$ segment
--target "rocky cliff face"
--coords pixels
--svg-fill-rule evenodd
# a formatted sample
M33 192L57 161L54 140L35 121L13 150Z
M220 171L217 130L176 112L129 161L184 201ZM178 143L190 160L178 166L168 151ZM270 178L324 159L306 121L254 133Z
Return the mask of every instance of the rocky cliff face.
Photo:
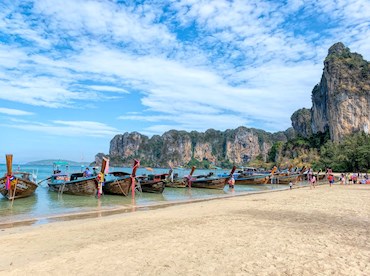
M156 135L151 138L136 132L117 135L111 140L109 156L113 165L118 165L131 166L133 158L140 159L143 166L153 166L162 167L187 165L193 160L200 162L205 161L219 166L226 162L239 165L243 165L248 161L258 156L266 158L269 150L275 141L287 141L287 136L282 132L277 134L273 134L260 130L240 127L234 130L228 130L224 132L209 129L204 133L200 133L195 131L189 132L172 130L165 133L161 136Z
M302 108L293 113L291 117L292 125L297 134L301 135L301 136L306 138L312 135L311 120L311 113L310 109Z
M314 87L312 92L311 125L311 132L316 133L329 131L331 140L336 141L342 140L344 136L360 131L364 131L368 133L370 125L370 63L364 60L362 56L356 53L353 53L341 43L335 43L329 50L328 55L325 60L323 74L320 83ZM292 124L295 130L300 134L304 136L309 133L307 126L308 113L304 116L296 116L292 115Z
M126 133L122 135L117 135L111 140L110 145L110 154L114 156L133 156L137 155L140 146L146 143L148 139L144 136L137 132L133 132L131 133Z
M191 160L192 156L192 143L190 134L184 131L171 130L163 134L161 138L159 135L159 139L162 141L160 145L158 145L161 149L160 154L156 156L159 160L159 166L165 166L165 165L173 167L182 165L187 163Z
M252 130L243 127L239 127L234 131L229 132L226 138L226 152L225 152L227 159L231 160L237 164L242 164L251 160L260 155L265 159L266 159L267 154L272 145L271 139L264 139L258 135L258 133Z

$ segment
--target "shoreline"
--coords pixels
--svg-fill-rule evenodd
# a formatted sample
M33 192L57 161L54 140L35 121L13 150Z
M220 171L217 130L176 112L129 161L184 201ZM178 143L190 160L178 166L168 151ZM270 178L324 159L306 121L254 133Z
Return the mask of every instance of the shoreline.
M240 192L236 194L226 194L215 197L181 200L161 202L156 202L140 205L135 205L135 203L119 207L106 207L99 210L94 210L82 212L78 212L64 213L46 216L41 216L33 218L12 221L12 220L0 222L0 230L10 228L26 226L30 226L53 223L55 222L94 218L134 212L152 210L178 205L182 205L213 200L243 196L264 193L277 192L289 190L288 185L282 185L287 188L256 191ZM292 188L294 189L303 188L308 186L297 186Z
M138 205L134 203L112 207L103 207L100 210L96 209L87 211L69 212L34 217L15 220L0 221L0 230L10 228L26 226L32 226L52 223L62 221L66 221L84 219L95 218L127 213L150 210L164 208L172 206L189 204L199 202L215 200L219 199L246 196L263 193L277 192L289 190L289 184L279 184L282 188L267 190L240 192L233 194L226 194L213 197L200 198L181 200L177 200L161 202L154 202ZM298 185L293 185L293 189L309 188L309 184L300 184ZM326 185L327 184L326 180L317 183L316 186ZM333 185L339 185L339 182L338 182Z
M313 189L307 187L273 193L269 192L197 202L190 204L180 204L158 209L86 219L4 229L0 231L2 246L7 249L0 262L0 275L46 274L127 275L294 275L370 275L370 185L335 185L331 187L326 184Z

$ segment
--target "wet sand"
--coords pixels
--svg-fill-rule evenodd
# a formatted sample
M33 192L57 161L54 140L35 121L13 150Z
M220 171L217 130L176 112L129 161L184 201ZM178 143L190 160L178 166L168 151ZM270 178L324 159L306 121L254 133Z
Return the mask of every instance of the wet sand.
M281 275L370 275L370 185L336 185L332 187L326 185L313 189L305 188L269 193L258 194L171 206L166 208L79 220L56 222L50 224L3 229L0 232L2 255L0 259L0 274L5 275L41 275L102 275Z

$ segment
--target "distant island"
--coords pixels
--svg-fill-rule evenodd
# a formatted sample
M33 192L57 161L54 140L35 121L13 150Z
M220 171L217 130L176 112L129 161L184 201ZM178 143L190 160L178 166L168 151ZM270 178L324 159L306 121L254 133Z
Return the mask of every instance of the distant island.
M48 159L46 160L32 161L25 164L25 165L34 166L52 166L54 162L65 162L69 164L69 166L89 166L90 164L90 162L77 162L68 160L52 159Z

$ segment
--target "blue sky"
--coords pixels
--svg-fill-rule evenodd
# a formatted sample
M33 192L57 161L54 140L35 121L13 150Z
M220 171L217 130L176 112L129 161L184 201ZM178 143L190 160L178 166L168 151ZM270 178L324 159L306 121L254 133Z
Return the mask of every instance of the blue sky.
M117 134L135 131L148 135L161 134L170 129L204 131L209 128L220 130L242 126L260 128L272 132L284 130L291 126L290 117L295 110L304 107L311 107L311 92L314 85L320 81L324 59L330 46L339 41L370 60L370 1L361 0L279 1L180 0L176 1L41 0L34 1L1 0L0 5L0 125L2 132L0 140L0 157L13 152L15 163L42 159L57 158L79 161L92 161L97 152L108 153L110 140Z

